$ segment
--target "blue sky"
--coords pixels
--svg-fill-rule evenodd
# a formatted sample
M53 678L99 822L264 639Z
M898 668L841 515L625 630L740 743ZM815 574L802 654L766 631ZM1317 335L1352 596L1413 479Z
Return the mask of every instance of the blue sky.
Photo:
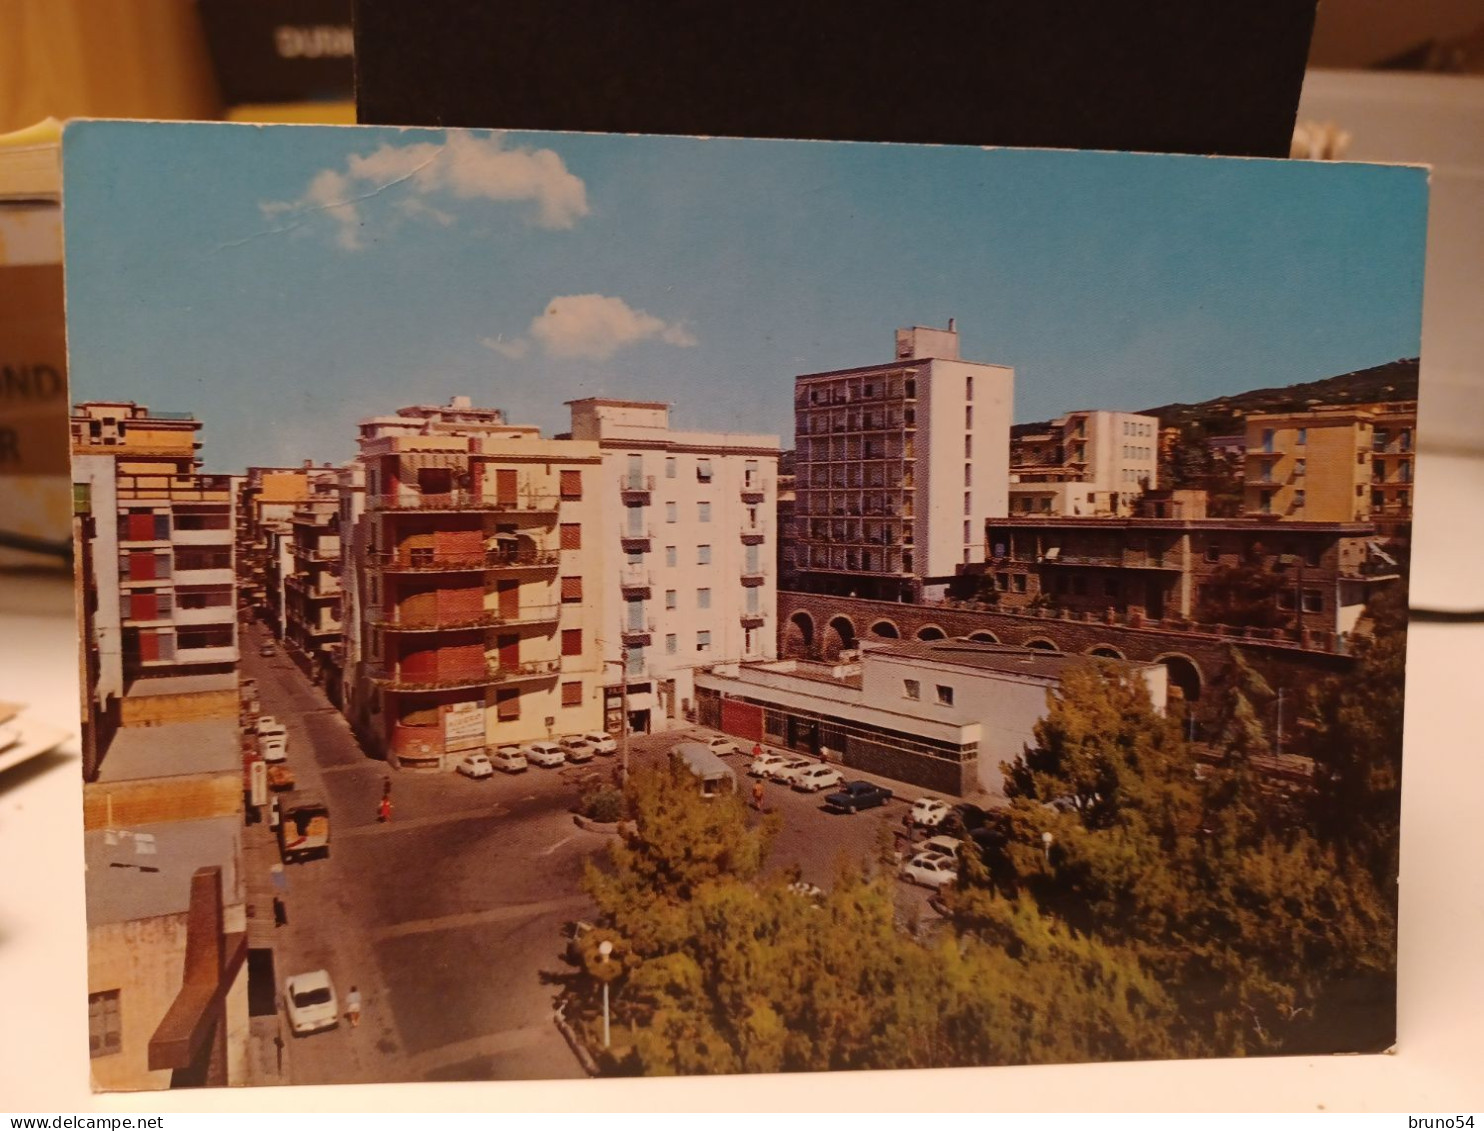
M963 357L1016 367L1016 420L1039 420L1076 408L1132 409L1326 377L1418 353L1427 181L1422 169L1276 161L961 148L322 127L84 122L67 127L64 160L70 366L74 399L125 399L202 418L207 470L350 458L357 419L462 393L552 433L566 428L565 400L592 395L671 401L678 427L775 433L791 447L794 374L889 361L896 326L959 324Z

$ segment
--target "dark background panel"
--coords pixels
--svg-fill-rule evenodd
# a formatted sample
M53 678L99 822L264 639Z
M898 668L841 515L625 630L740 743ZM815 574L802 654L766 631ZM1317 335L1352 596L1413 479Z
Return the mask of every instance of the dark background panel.
M835 0L657 1L636 5L603 0L428 0L412 5L389 0L355 0L357 115L361 123L979 144L1287 156L1314 16L1315 0L1244 0L1237 4L1205 4L1182 0L934 0L892 7Z

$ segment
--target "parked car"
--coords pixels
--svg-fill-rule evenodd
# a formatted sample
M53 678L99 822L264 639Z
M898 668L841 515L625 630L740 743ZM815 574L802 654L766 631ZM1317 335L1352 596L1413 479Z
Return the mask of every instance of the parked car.
M805 792L816 792L820 790L834 788L843 784L843 775L837 769L821 764L816 764L800 772L791 783L793 789Z
M782 755L770 752L752 760L746 771L748 775L761 778L770 778L772 770L784 765L789 759Z
M279 734L259 736L258 743L259 754L263 761L270 764L286 762L287 758L287 741L286 736Z
M580 735L570 735L561 739L559 744L563 751L568 762L575 764L591 761L596 752L594 747Z
M509 773L518 773L526 771L529 765L528 761L518 746L500 746L490 758L493 768Z
M602 731L584 732L580 737L590 744L598 755L610 756L617 753L618 743L612 736Z
M694 739L719 756L734 755L743 753L743 748L734 740L724 736L717 735Z
M816 760L804 757L785 757L781 763L775 765L768 771L767 776L772 780L787 785L792 785L802 772L820 764Z
M286 792L294 789L296 781L293 771L283 762L269 764L267 770L268 786L270 790L277 792Z
M258 715L255 721L254 728L255 733L260 736L275 734L286 734L286 727L284 723L272 715Z
M936 852L926 851L917 853L901 868L900 879L927 887L940 888L957 880L958 865L956 860Z
M276 654L276 650L273 644L269 643L263 643L258 650L258 654L262 657L271 657Z
M845 784L839 791L829 794L825 799L825 807L842 812L853 812L885 804L893 796L890 789L863 780L856 780Z
M493 777L493 767L489 758L482 752L467 754L461 759L456 768L458 772L473 779L481 779Z
M952 808L947 802L936 798L922 798L913 802L910 815L913 825L924 828L935 828L941 825L950 815Z
M920 852L933 852L957 860L963 847L963 842L955 837L944 835L934 835L923 842L918 847Z
M566 763L566 754L562 747L556 743L547 741L538 741L530 744L522 751L529 764L540 766L544 768L558 768Z
M817 901L823 898L825 893L819 886L801 879L788 884L788 891L801 898Z
M292 1031L297 1036L337 1027L339 1023L338 1001L328 972L322 969L289 977L285 984L285 1004Z

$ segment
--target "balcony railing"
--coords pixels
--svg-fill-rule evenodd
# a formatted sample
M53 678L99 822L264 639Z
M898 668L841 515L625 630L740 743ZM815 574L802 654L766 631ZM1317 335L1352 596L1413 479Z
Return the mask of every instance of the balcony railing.
M371 497L373 503L381 510L444 511L485 511L516 514L545 514L558 512L561 497L554 493L525 493L512 498L489 493L455 491L451 492L427 493L406 491L399 493Z
M655 479L654 475L637 475L624 473L619 476L619 486L621 494L626 496L647 495L654 491Z
M650 620L640 625L627 624L621 630L621 636L626 643L647 642L655 633L655 622Z
M626 567L620 570L620 587L626 590L650 589L652 585L652 574L648 569L640 567Z
M620 533L620 542L627 548L647 548L649 543L653 542L653 532L651 528L647 527L638 530L625 530Z
M741 624L745 627L760 627L766 623L766 614L761 611L743 611L740 615Z
M560 615L560 605L553 604L526 608L511 612L485 611L475 615L451 616L439 618L430 618L393 615L373 615L370 619L371 625L390 631L414 633L515 627L556 622Z
M742 585L751 587L763 585L767 577L763 567L749 568L744 565L740 577Z
M477 553L443 555L414 553L370 555L372 565L386 572L478 572L509 569L556 567L560 561L560 553L544 550L492 551Z
M739 490L743 499L759 501L764 498L766 491L765 479L759 475L744 477Z
M378 668L371 671L370 679L375 683L393 691L433 691L486 686L523 680L544 678L560 672L560 659L545 659L508 664L490 663L482 669L431 675L405 674L391 668Z
M754 543L763 541L766 537L765 525L760 522L750 523L744 522L740 531L741 540L745 543Z

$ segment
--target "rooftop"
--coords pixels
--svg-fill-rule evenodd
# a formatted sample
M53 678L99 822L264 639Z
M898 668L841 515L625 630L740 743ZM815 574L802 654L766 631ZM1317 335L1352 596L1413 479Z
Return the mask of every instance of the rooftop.
M1066 672L1108 661L1095 657L1072 655L1054 651L975 641L946 639L930 641L913 641L881 646L871 646L863 654L863 659L877 657L952 665L992 673L1059 681Z
M200 820L136 826L128 829L91 831L84 834L87 921L90 927L185 912L189 904L192 875L199 867L221 866L223 874L223 900L226 905L242 903L245 897L240 869L242 823L240 817L226 816Z
M219 718L178 722L148 727L124 727L118 730L101 764L98 782L110 783L199 774L242 772L242 760L236 719Z

